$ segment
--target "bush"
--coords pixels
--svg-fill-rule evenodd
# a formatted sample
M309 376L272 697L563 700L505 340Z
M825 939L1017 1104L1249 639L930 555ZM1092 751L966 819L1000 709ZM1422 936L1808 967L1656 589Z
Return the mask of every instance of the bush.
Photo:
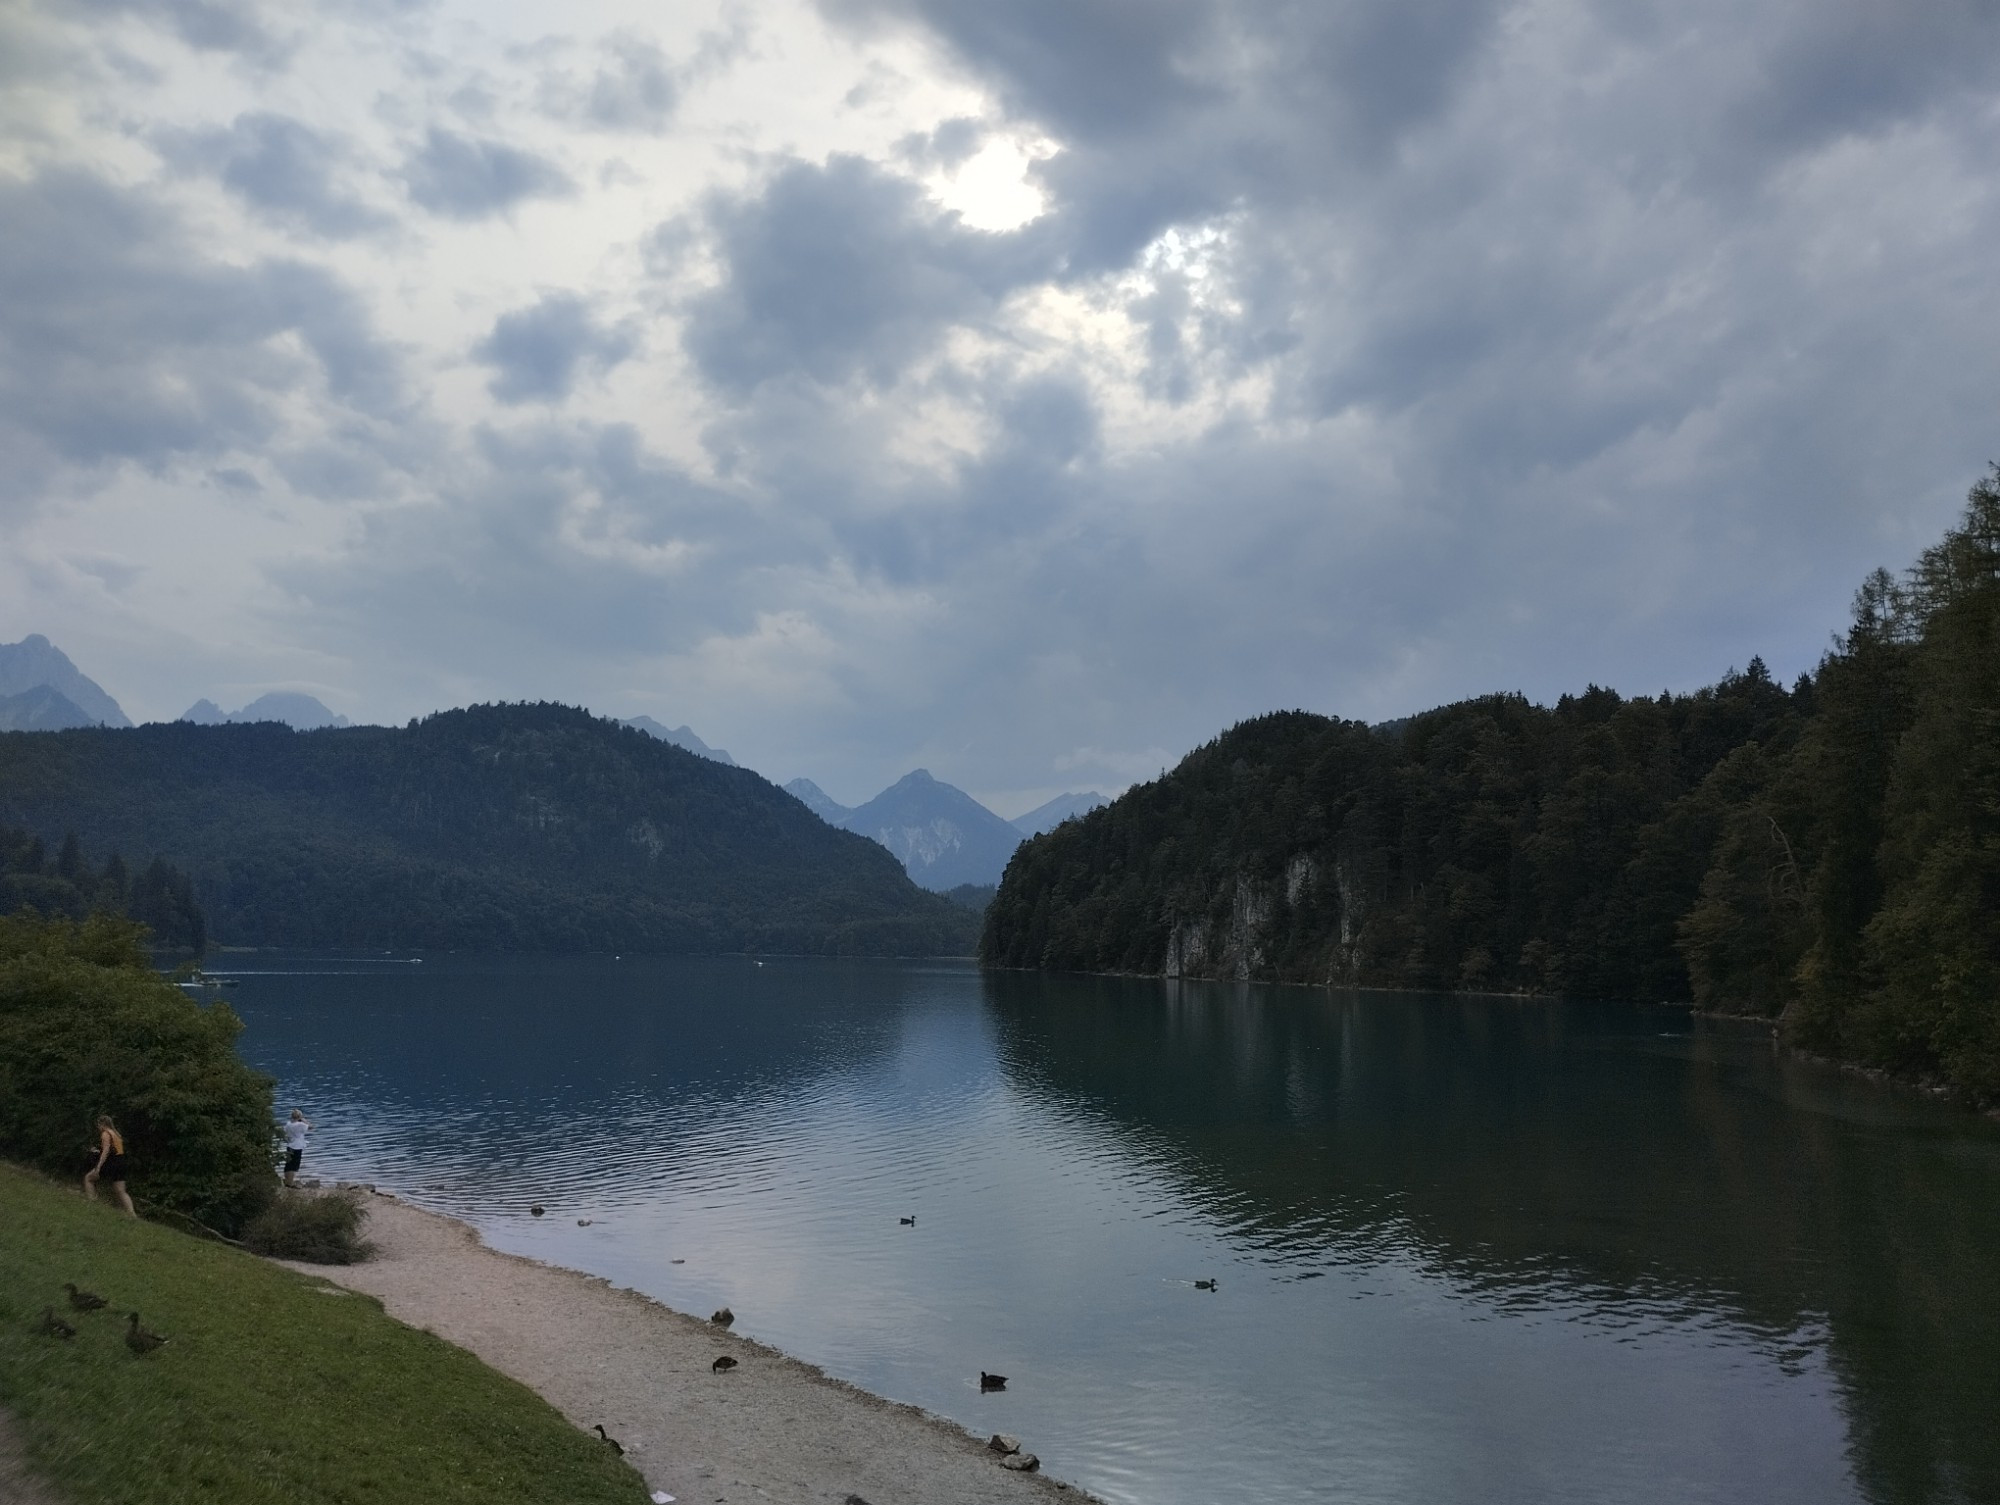
M282 1195L243 1228L242 1243L255 1254L322 1264L346 1265L361 1262L373 1254L373 1246L356 1235L366 1212L357 1193L339 1191L321 1195Z
M95 1158L96 1116L111 1115L125 1138L134 1200L190 1217L233 1236L274 1198L272 1082L239 1061L233 1046L242 1024L224 1004L202 1006L149 969L141 927L127 920L99 915L82 922L0 916L0 1154L78 1181Z

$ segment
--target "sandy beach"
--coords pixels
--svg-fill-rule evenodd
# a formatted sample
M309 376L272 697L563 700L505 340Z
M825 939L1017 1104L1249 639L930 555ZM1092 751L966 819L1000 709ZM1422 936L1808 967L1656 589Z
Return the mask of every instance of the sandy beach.
M365 1233L379 1251L368 1263L347 1267L292 1265L304 1274L379 1298L392 1316L456 1343L541 1394L583 1430L601 1423L655 1490L701 1505L771 1502L792 1505L967 1505L1092 1497L1040 1474L1010 1471L984 1442L945 1420L865 1393L790 1357L601 1279L492 1250L465 1224L377 1193L369 1198ZM738 1360L736 1369L716 1375L711 1366L723 1354Z

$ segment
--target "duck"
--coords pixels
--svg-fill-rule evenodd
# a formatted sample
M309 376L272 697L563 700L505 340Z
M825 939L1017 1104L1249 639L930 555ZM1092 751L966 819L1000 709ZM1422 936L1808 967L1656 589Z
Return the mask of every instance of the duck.
M74 1283L66 1282L65 1287L71 1307L80 1312L89 1312L104 1308L108 1304L105 1297L87 1290L80 1290Z
M899 1217L899 1224L902 1226L908 1226L912 1227L916 1226L917 1220L915 1216Z
M725 1306L713 1313L710 1319L711 1323L726 1328L732 1325L735 1319L735 1315L731 1309Z
M594 1424L594 1429L600 1437L611 1449L616 1456L623 1456L625 1450L619 1442L608 1434L602 1424Z
M537 1217L542 1217L545 1213L545 1207L538 1203L531 1205L530 1211L532 1216Z
M733 1357L726 1355L716 1357L711 1366L711 1371L718 1374L727 1372L737 1367L739 1361Z
M1210 1279L1198 1279L1194 1282L1194 1286L1197 1290L1210 1291L1216 1291L1219 1287L1219 1281L1211 1277Z
M1006 1376L982 1371L980 1375L979 1387L982 1392L1002 1391L1006 1388L1008 1381Z
M72 1325L55 1315L52 1306L45 1306L42 1316L35 1325L35 1330L41 1334L66 1340L73 1339L77 1331Z
M124 1341L136 1356L149 1354L169 1341L166 1337L146 1330L141 1324L140 1314L135 1311L129 1314L128 1330Z

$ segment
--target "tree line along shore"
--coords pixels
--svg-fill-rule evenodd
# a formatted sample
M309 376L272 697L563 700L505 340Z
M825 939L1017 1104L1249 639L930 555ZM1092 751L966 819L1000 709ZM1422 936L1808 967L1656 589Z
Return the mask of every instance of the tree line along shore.
M1899 578L1879 570L1861 585L1850 624L1814 670L1783 686L1758 661L1693 694L1627 698L1597 687L1542 708L1517 695L1484 696L1380 727L1291 711L1244 722L1110 805L1023 846L988 910L979 953L990 966L1664 1000L1771 1020L1788 1043L1823 1056L1945 1084L1979 1104L2000 1103L2000 468L1972 487L1961 521Z

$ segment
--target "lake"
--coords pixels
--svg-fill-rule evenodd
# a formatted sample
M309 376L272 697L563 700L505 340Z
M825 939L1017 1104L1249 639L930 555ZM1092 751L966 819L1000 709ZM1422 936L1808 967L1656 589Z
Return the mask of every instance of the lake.
M371 1182L475 1223L493 1246L593 1272L694 1313L732 1306L737 1328L876 1392L1024 1440L1053 1474L1119 1502L1784 1502L2000 1500L2000 1129L1919 1096L1776 1055L1761 1030L1628 1006L977 972L969 963L425 956L421 961L260 955L217 964L246 1023L241 1052L315 1121L306 1173ZM1005 1393L980 1394L982 1368L1011 1377Z

